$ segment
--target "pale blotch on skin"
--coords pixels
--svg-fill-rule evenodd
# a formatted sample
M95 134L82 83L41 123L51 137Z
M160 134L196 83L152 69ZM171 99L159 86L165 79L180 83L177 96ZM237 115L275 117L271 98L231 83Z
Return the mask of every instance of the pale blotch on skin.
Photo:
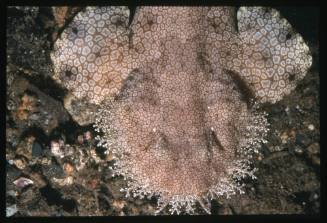
M206 212L210 213L210 200L224 195L228 197L238 192L243 193L241 179L247 177L255 178L251 162L252 155L257 152L268 131L268 124L264 113L259 111L259 104L265 102L275 103L294 89L298 81L302 79L311 65L310 51L300 35L295 33L288 22L280 16L276 10L259 7L240 7L237 12L232 7L142 7L137 9L131 24L129 24L129 10L125 7L87 7L85 11L78 14L56 43L52 58L55 69L54 77L78 97L100 105L95 124L97 130L104 133L99 139L99 145L105 146L115 154L117 160L113 170L115 174L123 175L128 182L128 187L121 189L129 195L144 197L158 196L158 212L168 206L171 213L194 213L197 201Z

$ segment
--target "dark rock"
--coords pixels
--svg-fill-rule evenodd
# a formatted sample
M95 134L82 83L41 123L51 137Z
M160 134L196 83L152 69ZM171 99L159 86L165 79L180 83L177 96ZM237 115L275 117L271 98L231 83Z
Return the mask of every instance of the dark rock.
M35 139L35 137L33 136L29 136L25 138L19 143L19 144L16 149L16 154L23 156L29 161L32 159L32 149Z
M52 129L56 128L58 124L69 120L69 116L63 107L61 103L50 97L42 92L35 86L29 83L30 82L23 78L16 78L9 91L15 92L15 98L11 98L17 105L16 109L9 112L18 126L23 129L27 129L31 126L37 126L43 129L47 135Z
M49 179L53 178L53 177L57 178L61 178L65 177L65 171L64 171L62 166L55 160L57 159L52 159L52 161L50 165L43 165L42 168L43 174Z
M39 190L41 194L46 200L47 204L51 206L52 205L60 205L62 200L62 198L61 200L62 195L59 191L53 188L49 185L46 185L46 186L39 189Z
M9 165L11 166L7 166L6 171L6 188L8 191L11 190L15 190L13 182L21 175L21 171L14 167L15 166Z
M77 206L77 204L75 200L73 199L63 199L62 202L63 211L64 210L68 212L71 212L75 210Z
M72 117L79 125L83 126L88 125L95 122L95 116L97 109L97 105L92 104L87 102L88 101L82 100L77 98L71 94L69 94L65 97L64 102L64 106Z
M30 173L30 178L33 180L36 187L36 188L40 188L45 186L47 184L47 180L46 179L42 174L37 171L32 171L32 173Z
M6 142L9 142L12 147L16 147L17 146L19 142L19 138L20 132L18 129L14 128L12 128L8 127L7 129L6 127Z
M32 152L32 156L35 157L41 156L43 152L42 146L37 142L35 142L33 143Z
M19 204L22 206L29 205L38 202L39 198L39 193L37 189L38 188L27 188L27 190L23 191L22 192L19 197Z
M300 145L304 147L308 146L310 143L310 138L307 136L303 134L299 133L297 133L296 136L296 141L295 143Z

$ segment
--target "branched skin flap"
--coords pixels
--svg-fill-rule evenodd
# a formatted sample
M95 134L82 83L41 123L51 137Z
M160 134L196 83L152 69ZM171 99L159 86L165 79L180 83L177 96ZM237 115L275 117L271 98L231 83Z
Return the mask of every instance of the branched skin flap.
M245 177L255 178L251 162L252 155L257 152L268 131L268 125L264 113L258 111L259 104L263 102L274 103L290 92L303 77L311 65L311 57L307 46L299 34L295 34L288 22L280 17L276 10L259 7L241 7L236 14L234 7L142 7L137 9L132 22L128 27L129 13L127 7L87 7L85 11L78 14L56 43L52 58L55 69L54 78L61 82L79 98L83 98L100 106L95 125L98 131L102 131L104 135L98 138L101 145L106 147L114 153L117 159L113 173L125 176L129 187L121 189L130 195L144 197L158 196L158 213L168 205L170 213L194 213L196 202L210 214L210 199L242 192L241 180Z

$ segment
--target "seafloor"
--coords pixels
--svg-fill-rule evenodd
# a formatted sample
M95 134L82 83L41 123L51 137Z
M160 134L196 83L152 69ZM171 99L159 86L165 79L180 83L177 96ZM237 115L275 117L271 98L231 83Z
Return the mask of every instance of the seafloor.
M71 18L79 9L78 7L70 8L56 21L50 7L8 7L7 12L7 42L6 141L6 216L34 216L147 215L152 214L156 205L156 199L146 200L127 198L118 190L126 183L119 177L111 177L109 166L113 163L111 154L105 154L103 149L96 147L92 125L80 126L75 122L63 106L66 90L57 85L51 78L52 69L49 55L53 41ZM271 129L267 138L268 143L262 146L262 155L254 162L258 169L257 180L246 182L246 193L212 202L212 213L232 215L245 214L319 214L320 206L320 113L318 39L317 8L279 8L282 12L307 41L313 56L313 65L306 76L293 92L275 105L265 105ZM62 147L67 151L61 152Z

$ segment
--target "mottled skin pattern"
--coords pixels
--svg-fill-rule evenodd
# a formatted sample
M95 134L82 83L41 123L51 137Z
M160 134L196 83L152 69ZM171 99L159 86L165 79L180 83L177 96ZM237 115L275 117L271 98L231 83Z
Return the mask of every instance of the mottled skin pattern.
M242 188L237 181L246 176L254 177L248 162L267 132L267 122L263 115L254 110L252 100L274 103L290 92L312 64L308 48L299 34L295 34L286 20L282 19L275 10L256 7L241 7L237 13L233 7L142 7L137 10L132 23L128 26L129 12L126 7L103 7L101 8L89 8L79 14L68 27L55 45L55 51L52 55L55 69L55 78L60 81L79 98L84 98L93 103L102 105L95 125L105 133L100 142L114 152L118 159L115 173L124 175L129 181L129 186L126 190L140 196L160 194L159 204L163 207L168 204L172 206L171 212L178 212L183 208L192 214L194 201L199 201L202 207L209 213L209 207L200 200L225 195L231 195Z

